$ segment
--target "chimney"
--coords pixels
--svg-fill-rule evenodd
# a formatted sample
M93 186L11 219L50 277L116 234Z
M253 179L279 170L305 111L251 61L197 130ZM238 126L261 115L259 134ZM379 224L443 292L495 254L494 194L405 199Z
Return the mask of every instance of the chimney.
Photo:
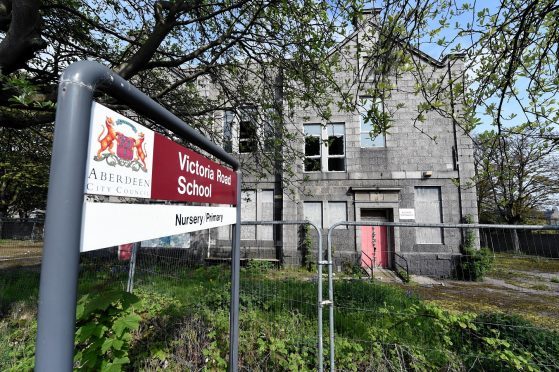
M361 27L365 27L371 23L379 23L380 17L381 8L370 8L368 9L355 10L352 22L355 31L356 30Z

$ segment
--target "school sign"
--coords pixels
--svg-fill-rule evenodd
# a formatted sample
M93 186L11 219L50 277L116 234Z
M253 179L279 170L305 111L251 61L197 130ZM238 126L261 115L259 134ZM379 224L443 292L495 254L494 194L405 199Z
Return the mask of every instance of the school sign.
M127 117L97 103L92 102L84 194L102 195L186 203L209 203L223 206L196 206L152 204L102 203L85 202L82 230L81 251L88 251L117 245L233 224L236 218L236 209L225 205L235 205L237 201L237 175L231 169L221 165L194 151L178 144Z
M240 252L240 174L238 161L220 147L192 128L119 76L101 64L89 61L80 61L69 66L62 75L59 84L52 158L51 162L40 285L35 365L35 371L73 371L75 321L80 252L165 236L232 224L230 335L229 369L237 371L238 347ZM93 101L98 92L103 92L172 135L176 139L200 151L187 148L148 128ZM209 156L222 161L226 166L213 161Z

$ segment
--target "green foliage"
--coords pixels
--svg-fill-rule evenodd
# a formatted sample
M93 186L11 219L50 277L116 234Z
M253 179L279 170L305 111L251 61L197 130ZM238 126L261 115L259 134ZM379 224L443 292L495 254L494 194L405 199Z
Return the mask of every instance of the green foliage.
M494 254L487 248L482 247L478 250L469 248L465 249L463 254L461 257L456 269L456 277L461 280L474 281L481 281L487 272L490 271L494 263Z
M245 271L251 273L265 273L274 268L274 266L272 262L260 260L249 260L246 267L245 266Z
M498 371L519 370L552 370L559 362L559 334L534 327L524 320L501 314L481 314L449 312L433 304L421 300L409 292L395 286L360 280L334 281L335 320L335 358L338 370L349 371L381 370L448 371L461 371L470 369ZM228 269L216 266L174 272L171 280L166 276L149 276L138 272L136 297L112 289L100 295L80 297L77 310L78 316L76 366L86 370L107 368L134 370L222 370L227 369L230 289ZM239 368L243 370L312 371L317 369L316 283L306 279L288 277L291 272L273 270L262 274L245 272L241 284L240 341ZM0 319L0 369L18 371L32 369L36 325L34 313L18 309L15 296L10 309L10 316ZM325 327L325 369L329 367L327 327ZM130 359L130 364L114 365L115 358Z
M346 258L342 260L341 265L342 272L346 275L357 278L361 277L364 273L364 272L359 263L354 260Z
M310 225L306 224L301 226L302 242L301 241L302 260L302 264L306 267L309 272L313 272L316 271L316 267L315 260L312 256L313 252L312 248L313 246L312 240L310 232Z
M84 295L78 301L76 314L77 326L75 339L76 345L76 350L74 359L76 368L87 371L119 371L130 362L128 354L132 340L132 332L138 329L141 319L134 311L133 306L139 302L139 297L123 291L111 291L96 295Z
M401 269L400 268L397 272L397 274L404 283L410 283L411 279L409 273Z
M530 323L515 316L494 313L492 314L482 314L476 317L477 328L465 338L461 338L461 350L469 350L464 359L467 366L476 359L480 370L507 371L512 370L538 370L551 371L556 370L559 353L559 333L533 327Z
M35 131L24 132L6 128L0 128L0 213L18 213L23 216L34 209L45 209L50 163L50 139L51 135L48 128L39 128Z

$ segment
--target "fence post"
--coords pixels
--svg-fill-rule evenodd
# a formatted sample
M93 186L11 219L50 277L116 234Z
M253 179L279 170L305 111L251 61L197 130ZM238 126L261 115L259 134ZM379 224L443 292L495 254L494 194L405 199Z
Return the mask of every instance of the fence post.
M231 258L231 292L230 325L229 371L234 372L238 371L238 350L239 328L239 296L240 274L240 246L241 224L241 172L237 170L237 188L236 223L233 227Z
M129 272L127 286L127 292L132 294L134 285L134 280L136 261L137 251L140 246L140 242L137 242L133 244L131 255L129 263Z

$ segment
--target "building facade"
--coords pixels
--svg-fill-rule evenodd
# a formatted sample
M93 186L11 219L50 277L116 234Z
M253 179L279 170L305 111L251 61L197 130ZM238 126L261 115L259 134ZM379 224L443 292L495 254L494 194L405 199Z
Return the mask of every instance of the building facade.
M332 105L330 118L326 122L313 110L295 109L288 130L297 135L292 146L300 146L302 157L294 164L288 164L298 177L287 186L285 179L285 164L277 168L277 174L262 178L245 171L242 210L242 220L278 221L309 220L321 228L324 236L333 223L343 221L415 222L420 223L462 223L468 215L477 221L476 189L467 185L474 175L473 142L456 121L457 115L446 116L431 110L419 126L417 122L417 106L426 101L423 95L416 91L416 81L410 73L400 74L390 95L381 102L366 95L373 83L367 81L367 74L359 74L359 65L368 56L359 54L363 43L374 42L374 11L370 11L354 33L341 43L335 52L344 54L344 62L336 77L339 82L354 81L357 75L365 77L347 91L362 104L354 111L338 110ZM336 253L336 268L341 268L342 261L379 266L394 268L396 260L406 260L412 273L440 276L451 276L454 263L460 254L461 232L434 228L367 228L339 227L333 233L333 246ZM263 258L276 258L288 265L299 265L304 257L301 245L301 231L295 226L244 226L241 238L247 253L252 246L254 255ZM254 141L263 136L248 125L250 114L249 109L234 112L226 110L216 115L217 125L223 125L224 147L249 162L257 148ZM449 56L442 60L436 60L409 46L406 51L414 54L413 58L434 80L445 82L448 90L463 76L462 56ZM366 114L372 105L382 105L382 109L391 112L389 130L376 136L370 136L371 124ZM230 232L221 228L212 238L215 246L228 241ZM462 109L461 102L453 102L452 106L457 114ZM375 253L370 252L373 233L375 237Z

